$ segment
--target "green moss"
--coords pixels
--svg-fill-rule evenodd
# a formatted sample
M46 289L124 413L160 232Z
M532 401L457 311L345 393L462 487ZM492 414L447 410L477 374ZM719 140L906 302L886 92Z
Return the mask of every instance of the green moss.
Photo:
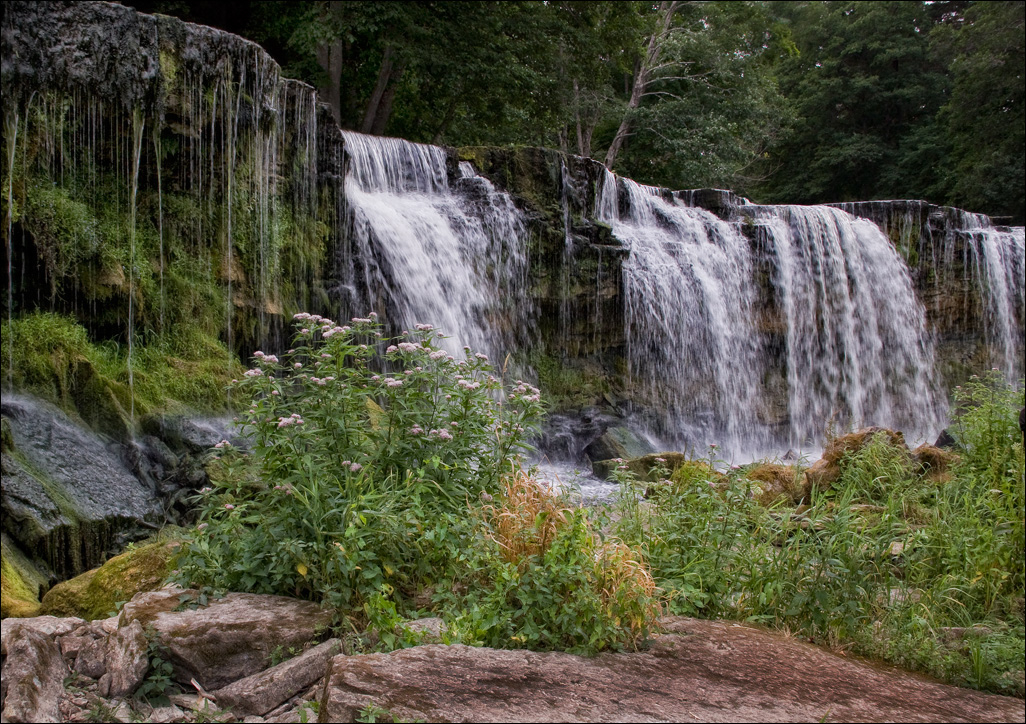
M610 391L608 378L598 372L593 374L579 368L569 366L555 356L536 353L526 363L537 372L539 388L547 401L556 409L571 409L601 403L603 399Z
M108 560L104 565L55 586L43 597L40 613L44 615L77 616L88 619L103 618L116 609L118 603L129 600L137 593L159 589L165 581L174 567L180 545L179 541L165 537L145 545L131 547L125 552Z
M117 438L125 438L130 432L129 410L134 407L137 415L152 411L180 411L186 409L220 412L228 410L227 384L243 372L242 364L215 338L195 328L186 328L175 336L155 340L152 344L139 346L134 350L132 384L130 389L127 362L127 349L115 344L98 345L90 342L85 329L69 317L50 313L32 313L12 322L10 333L6 324L0 330L4 350L11 344L15 350L13 377L15 388L32 392L52 402L97 430ZM5 354L0 362L2 376L8 375L9 357Z
M4 536L0 541L0 579L3 583L0 587L0 618L17 617L30 617L38 615L40 607L38 593L40 586L45 584L47 578L13 545Z

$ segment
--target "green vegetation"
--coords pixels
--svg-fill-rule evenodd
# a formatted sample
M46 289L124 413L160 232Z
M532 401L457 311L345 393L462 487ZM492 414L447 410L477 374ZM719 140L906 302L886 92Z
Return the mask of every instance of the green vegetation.
M649 506L637 505L640 489L625 466L619 473L626 484L617 531L625 541L640 547L673 613L759 622L945 678L955 683L1021 696L1024 649L1024 468L1022 443L1016 420L1022 397L996 374L971 381L957 392L958 414L956 420L961 457L948 480L931 478L903 447L894 446L883 434L840 460L841 478L827 490L814 490L798 508L784 498L767 507L759 504L757 486L740 468L712 476L705 465L680 466L664 486L654 487Z
M658 609L651 578L634 552L614 542L599 544L582 509L568 507L513 469L542 408L538 390L521 381L506 384L491 373L485 355L473 354L458 362L441 347L428 324L381 350L381 327L371 319L357 319L342 327L323 317L301 314L293 348L283 360L260 352L235 391L253 401L244 419L255 447L246 455L222 441L213 486L200 492L201 521L183 550L178 569L183 583L298 596L320 601L374 629L385 647L413 645L419 637L395 634L404 617L414 613L417 594L430 589L449 622L449 640L505 646L589 651L636 645L645 636Z
M914 197L1025 221L1024 66L1026 4L1020 1L862 2L581 2L377 3L236 3L229 15L207 3L149 0L134 6L232 30L264 44L290 75L314 83L344 129L451 145L544 145L596 159L637 181L676 188L725 187L766 202L808 203Z
M49 590L42 600L41 615L75 616L91 620L106 617L122 603L129 600L137 593L157 589L165 582L174 567L179 548L178 529L168 529L146 543L130 545L126 551L110 559L100 567L58 584Z
M69 316L35 311L0 327L3 350L16 349L12 378L16 388L36 394L109 433L122 429L131 406L126 348L110 342L94 343L89 339L86 329ZM232 361L223 344L194 327L183 327L180 332L136 348L132 359L134 407L137 414L153 411L196 410L223 411L229 408L224 390L232 376L241 374L242 366ZM0 362L0 371L5 379L9 373L9 357L5 354Z

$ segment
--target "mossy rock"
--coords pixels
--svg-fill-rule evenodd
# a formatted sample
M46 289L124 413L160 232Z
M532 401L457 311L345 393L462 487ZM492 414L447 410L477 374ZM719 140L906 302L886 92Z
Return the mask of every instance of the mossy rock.
M746 478L756 484L753 489L756 501L761 505L769 507L779 502L787 504L800 502L803 494L802 483L803 471L793 466L770 463L756 463L744 470L744 474Z
M705 463L689 460L685 454L677 452L662 452L649 454L624 461L620 459L597 461L593 462L593 472L597 477L608 479L616 468L620 465L626 465L627 471L631 473L639 480L651 483L659 482L660 478L658 474L659 468L665 468L670 474L672 478L677 479L675 474L682 466L693 465L705 465Z
M806 501L811 500L813 489L827 490L841 479L846 459L858 453L875 439L881 440L885 443L909 454L902 432L880 427L869 427L837 437L827 443L821 459L812 465L806 472L802 495Z
M19 618L39 616L40 604L38 595L40 586L46 583L46 576L41 572L4 536L0 545L0 612L0 618L14 617Z
M77 616L90 620L107 617L111 611L116 610L118 603L130 600L136 593L155 590L162 586L173 568L179 552L181 542L162 540L131 549L107 561L104 565L55 586L43 597L40 613L44 615L67 616Z

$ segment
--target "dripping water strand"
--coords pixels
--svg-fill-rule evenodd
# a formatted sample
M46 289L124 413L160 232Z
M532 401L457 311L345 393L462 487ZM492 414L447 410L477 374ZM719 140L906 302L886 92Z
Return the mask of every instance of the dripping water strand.
M133 363L134 325L134 288L137 223L137 199L140 164L143 142L145 122L141 110L137 107L133 113L133 150L131 180L130 205L130 245L129 278L128 331L128 357L127 361L130 405L130 420L134 423L134 386Z
M19 115L16 108L5 112L4 117L7 164L8 168L7 189L7 225L6 246L7 255L8 357L8 388L13 389L14 355L13 314L13 181L19 123Z

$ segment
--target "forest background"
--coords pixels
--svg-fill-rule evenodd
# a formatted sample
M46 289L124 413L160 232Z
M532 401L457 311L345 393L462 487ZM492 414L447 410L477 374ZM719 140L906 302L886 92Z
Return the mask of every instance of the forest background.
M913 197L989 214L1000 223L1023 224L1026 219L1026 113L1024 109L1025 3L942 0L934 2L643 2L574 0L485 2L303 2L191 0L142 0L128 4L142 11L164 13L238 33L261 44L280 62L286 75L315 85L343 128L441 145L540 145L596 159L618 173L644 183L676 188L727 187L760 203L815 203Z

